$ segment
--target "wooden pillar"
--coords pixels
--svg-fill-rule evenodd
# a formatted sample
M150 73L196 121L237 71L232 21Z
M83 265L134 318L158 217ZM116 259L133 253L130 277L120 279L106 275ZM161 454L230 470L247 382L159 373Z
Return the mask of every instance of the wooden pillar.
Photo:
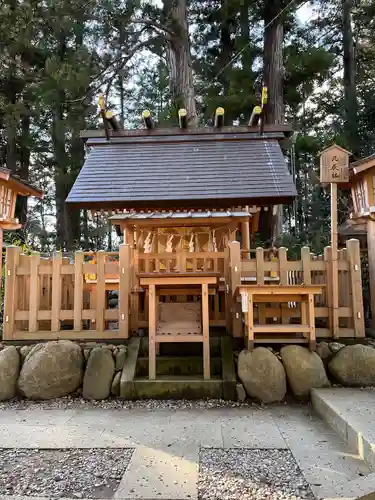
M372 323L372 327L375 328L375 220L369 219L367 221L367 235L368 257L369 276L370 286L371 308Z
M1 292L2 280L2 271L3 265L2 267L3 249L3 228L0 228L0 249L1 253L0 264L0 290Z
M249 220L248 220L241 223L241 227L242 245L242 255L243 255L245 259L249 259L250 241L250 233Z
M81 251L76 251L75 253L74 272L74 311L74 328L73 326L74 331L78 332L82 330L82 320L83 298L83 269L84 253Z
M131 288L130 261L130 246L124 244L120 245L119 252L120 279L119 282L119 329L120 337L126 339L129 337L129 308Z
M7 247L6 256L6 272L4 296L4 317L3 336L3 340L12 340L15 327L15 313L17 309L17 290L16 273L21 251L20 247L13 246Z
M355 239L351 239L346 242L347 252L347 256L349 264L349 286L351 291L353 323L356 337L365 337L364 307L363 306L362 281L361 276L360 246L359 241ZM372 288L375 287L375 282L370 277L371 295L371 302L374 303L374 297L372 292ZM373 227L375 226L375 221L368 221ZM375 252L372 255L373 264L375 260ZM369 269L370 267L370 252L369 254ZM375 315L374 313L373 323L374 324Z
M239 242L234 241L229 244L230 262L230 268L229 299L229 305L232 317L232 337L242 337L242 317L241 304L236 300L235 293L237 287L241 285L241 263L240 246Z
M125 228L124 226L123 231L123 244L127 244L129 243L128 238L129 232L126 226Z
M332 332L333 338L337 338L339 335L338 292L338 263L337 240L337 183L331 183L331 235L332 257L332 268L331 266L332 274Z
M61 279L62 253L58 250L54 255L52 259L52 289L51 312L51 331L56 332L60 331L60 321L61 299L61 290L62 292Z

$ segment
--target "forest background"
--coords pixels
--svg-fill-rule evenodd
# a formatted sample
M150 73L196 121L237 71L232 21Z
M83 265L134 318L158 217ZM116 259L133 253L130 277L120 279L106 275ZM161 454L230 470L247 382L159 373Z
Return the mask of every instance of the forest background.
M210 123L217 105L225 107L225 124L247 124L254 104L258 104L263 83L269 87L269 101L266 118L268 123L291 123L296 131L287 153L288 163L300 194L292 207L284 207L283 243L292 249L308 244L318 254L329 241L329 195L319 186L317 156L324 146L334 141L351 151L356 158L374 153L375 111L375 0L185 0L144 1L138 0L3 0L0 5L0 164L45 191L44 201L18 200L17 213L25 228L17 235L8 234L8 239L16 237L39 251L110 248L116 245L105 219L100 216L91 221L85 211L73 211L64 201L84 161L85 147L79 136L80 129L99 127L98 96L103 91L109 108L115 111L126 127L142 127L141 112L150 109L156 123L169 126L177 124L177 108L187 107L191 123L206 125ZM339 212L340 223L348 216L348 196L341 192Z

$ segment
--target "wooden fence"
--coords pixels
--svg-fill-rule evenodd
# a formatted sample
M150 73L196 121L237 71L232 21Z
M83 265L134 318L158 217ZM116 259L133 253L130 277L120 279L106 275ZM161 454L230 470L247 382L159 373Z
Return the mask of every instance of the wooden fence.
M228 308L230 312L227 316L227 327L232 330L234 336L242 336L241 311L241 306L234 297L234 291L241 283L258 284L276 283L293 285L304 284L318 284L323 286L323 294L316 296L315 303L316 333L317 337L365 337L365 331L363 305L360 254L360 248L358 240L349 240L346 244L346 248L338 252L338 281L339 299L337 304L333 304L332 291L333 282L332 275L332 252L330 247L325 248L324 255L318 256L311 253L308 247L301 248L301 260L287 260L287 248L278 248L277 260L268 260L268 254L261 248L256 249L254 258L246 259L241 259L240 245L236 241L229 244L230 259L229 282L230 291L229 296L230 304ZM300 310L295 303L281 304L277 307L273 304L259 304L255 312L255 317L259 319L262 324L274 322L289 323L300 316ZM333 327L335 314L339 326L338 331L334 331Z
M22 340L68 338L91 339L106 338L128 338L129 324L130 270L131 259L129 246L121 245L119 253L98 252L94 255L79 251L75 253L74 260L64 257L59 251L51 258L42 258L39 253L23 255L18 247L8 247L6 254L6 268L3 339L7 340L24 339ZM108 299L108 290L116 290L118 295L118 307L111 308Z
M74 339L127 339L130 332L148 326L148 295L138 285L137 272L172 272L178 269L184 272L191 270L197 271L201 269L220 273L223 277L221 286L217 294L210 297L210 326L225 326L225 297L224 272L228 267L229 252L144 254L132 251L128 245L120 245L120 252L99 252L95 253L77 252L72 258L64 257L59 251L52 257L44 258L38 253L23 256L19 247L7 247L3 339L8 340L33 340L65 338ZM171 297L162 297L162 301L170 301ZM184 296L172 300L184 300Z
M313 256L308 248L302 248L301 260L288 260L286 248L278 249L278 261L270 261L267 252L260 248L255 251L254 258L241 259L240 246L238 242L231 242L225 252L141 254L130 249L129 245L121 245L119 252L75 253L74 257L67 257L58 252L53 257L44 258L39 254L23 255L18 247L7 247L3 339L8 340L35 340L64 338L77 339L127 339L130 332L148 326L148 295L139 287L137 274L145 272L167 272L212 271L220 274L220 285L217 294L210 296L210 326L225 326L235 336L243 336L240 304L234 299L234 291L240 283L322 284L324 288L324 294L316 298L315 308L317 337L364 337L364 326L359 246L358 240L349 240L346 249L340 251L338 263L339 301L336 305L332 303L332 255L329 247L325 249L324 256ZM255 312L261 322L292 322L301 315L296 304L290 303L285 305L260 305ZM181 296L161 297L160 301L185 300L187 291L181 290ZM338 315L339 331L333 332L334 314Z

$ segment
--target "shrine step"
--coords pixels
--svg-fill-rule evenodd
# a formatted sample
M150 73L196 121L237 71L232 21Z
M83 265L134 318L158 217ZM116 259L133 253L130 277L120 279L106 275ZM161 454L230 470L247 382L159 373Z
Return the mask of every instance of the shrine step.
M194 357L203 355L203 346L201 342L193 342L189 343L160 343L160 356L181 356L185 357L190 356ZM221 353L221 337L212 336L210 331L210 349L211 357L220 357ZM143 357L148 357L148 337L146 336L141 338L141 342L139 355Z
M184 376L180 377L166 376L158 376L156 380L150 380L147 378L138 378L134 380L134 397L131 399L186 399L190 400L211 399L222 399L224 396L224 390L223 381L218 377L214 377L209 380L205 380L196 376Z
M157 376L171 375L172 376L184 376L197 375L201 376L203 373L203 360L202 356L157 356L156 371ZM138 357L137 372L137 377L148 377L148 357ZM221 375L222 365L221 358L217 357L211 357L211 371L212 375Z

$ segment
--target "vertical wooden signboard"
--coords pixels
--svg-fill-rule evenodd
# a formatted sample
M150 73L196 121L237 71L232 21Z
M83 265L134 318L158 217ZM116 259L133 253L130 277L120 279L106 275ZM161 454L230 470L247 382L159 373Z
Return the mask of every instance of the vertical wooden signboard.
M337 217L337 190L338 184L349 182L349 157L351 153L336 145L332 145L320 154L320 184L330 184L331 192L331 236L332 258L331 268L332 298L332 309L330 312L330 327L334 338L337 338L339 333L338 294L338 247L337 228L338 224Z

